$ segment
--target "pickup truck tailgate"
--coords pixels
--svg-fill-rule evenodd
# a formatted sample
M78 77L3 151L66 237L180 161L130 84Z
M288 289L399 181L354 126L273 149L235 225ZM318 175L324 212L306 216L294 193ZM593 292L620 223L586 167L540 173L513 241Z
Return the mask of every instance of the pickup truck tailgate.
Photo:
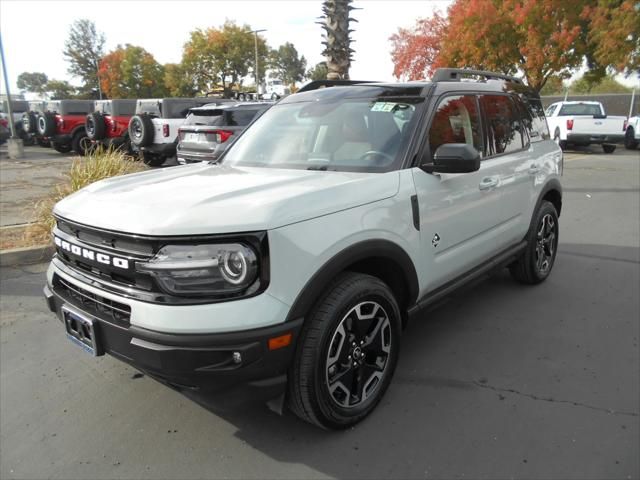
M599 118L576 116L573 119L573 127L569 132L576 134L603 135L619 135L623 133L623 129L624 117L615 117Z

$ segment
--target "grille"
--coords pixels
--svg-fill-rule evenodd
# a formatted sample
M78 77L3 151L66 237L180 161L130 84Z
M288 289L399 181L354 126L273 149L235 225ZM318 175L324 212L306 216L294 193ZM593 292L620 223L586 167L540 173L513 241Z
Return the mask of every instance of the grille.
M130 322L131 308L127 305L117 302L93 293L67 281L58 275L54 275L53 283L54 291L67 301L85 310L89 313L95 314L98 318L102 318L106 320L110 320L114 323L123 326L129 326Z

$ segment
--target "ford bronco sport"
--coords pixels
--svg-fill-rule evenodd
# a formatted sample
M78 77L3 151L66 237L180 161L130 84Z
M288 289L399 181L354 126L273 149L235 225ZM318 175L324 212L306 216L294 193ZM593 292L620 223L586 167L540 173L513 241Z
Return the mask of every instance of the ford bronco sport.
M178 129L185 120L190 108L199 106L212 102L208 98L164 98L162 99L142 99L137 101L135 114L131 119L128 127L132 148L139 153L144 163L153 166L160 166L170 157L174 156L176 152Z
M38 135L49 141L55 150L62 153L67 153L72 150L79 155L83 156L91 145L86 133L85 126L86 115L94 110L94 100L58 100L46 102L44 111L38 114L36 127Z
M389 385L399 356L402 327L409 318L418 319L423 309L465 283L501 266L508 266L516 280L529 284L541 283L550 275L556 257L562 197L562 151L550 138L539 96L514 78L488 72L439 69L432 80L400 84L317 81L277 103L247 128L217 164L200 163L99 181L59 202L54 211L57 221L53 234L57 252L48 271L45 295L68 337L92 355L110 354L175 387L223 389L228 396L236 392L287 391L281 398L300 418L326 428L347 428L373 411ZM479 80L459 81L468 75Z
M126 151L130 151L130 143L128 133L128 127L130 119L134 115L137 101L134 99L114 99L110 100L96 100L94 111L88 114L86 118L86 129L87 135L94 145L100 145L104 147L122 148Z

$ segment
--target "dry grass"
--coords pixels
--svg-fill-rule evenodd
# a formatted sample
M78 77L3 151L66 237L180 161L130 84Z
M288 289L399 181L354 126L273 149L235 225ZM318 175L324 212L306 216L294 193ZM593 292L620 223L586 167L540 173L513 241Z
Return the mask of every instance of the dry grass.
M56 203L67 196L97 181L107 178L142 171L147 168L140 162L132 160L125 154L119 151L99 149L93 153L82 158L78 157L74 158L69 171L65 176L65 181L55 187L51 194L37 203L34 208L35 212L35 219L33 224L26 228L21 246L26 246L49 243L51 240L50 235L55 223L52 211Z

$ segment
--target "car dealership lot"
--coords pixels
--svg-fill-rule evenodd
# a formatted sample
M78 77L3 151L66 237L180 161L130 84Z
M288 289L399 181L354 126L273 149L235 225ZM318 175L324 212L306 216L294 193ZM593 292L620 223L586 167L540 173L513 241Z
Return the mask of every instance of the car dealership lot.
M288 415L282 418L260 405L220 410L215 399L205 395L176 393L109 357L93 359L65 339L60 323L47 311L42 295L45 265L3 269L0 336L0 477L5 478L316 478L320 477L357 478L637 478L640 474L637 452L640 447L638 364L640 264L640 159L637 153L620 149L608 156L596 147L566 154L559 254L552 276L539 287L518 286L504 271L455 295L409 326L405 333L398 370L380 408L356 428L340 433L320 431ZM21 179L38 178L41 164L25 169Z

